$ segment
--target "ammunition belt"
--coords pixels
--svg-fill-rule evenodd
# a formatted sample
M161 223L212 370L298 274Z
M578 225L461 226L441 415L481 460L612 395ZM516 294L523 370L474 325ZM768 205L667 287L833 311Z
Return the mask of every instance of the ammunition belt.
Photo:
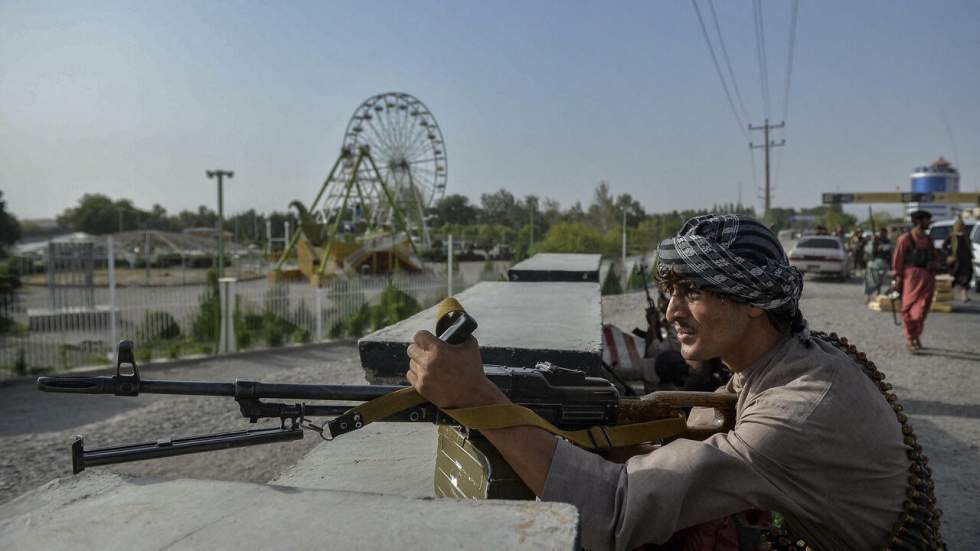
M875 384L891 406L901 427L910 463L906 499L902 506L902 511L882 549L887 550L943 550L947 548L940 533L942 510L937 506L931 469L921 447L918 443L911 425L889 383L884 382L885 376L867 357L845 338L834 333L812 332L811 336L829 343L848 355L861 366L863 371ZM814 550L803 540L792 536L787 528L772 528L766 536L767 542L771 549L781 551Z

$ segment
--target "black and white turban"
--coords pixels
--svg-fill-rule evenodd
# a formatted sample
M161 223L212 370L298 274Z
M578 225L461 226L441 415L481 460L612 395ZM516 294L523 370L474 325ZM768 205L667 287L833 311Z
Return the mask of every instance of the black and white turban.
M794 267L790 266L782 246L770 229L747 215L699 215L686 221L677 236L662 241L658 248L657 270L662 279L672 272L678 277L690 281L698 287L712 290L765 310L778 309L788 304L797 307L802 290L802 274Z

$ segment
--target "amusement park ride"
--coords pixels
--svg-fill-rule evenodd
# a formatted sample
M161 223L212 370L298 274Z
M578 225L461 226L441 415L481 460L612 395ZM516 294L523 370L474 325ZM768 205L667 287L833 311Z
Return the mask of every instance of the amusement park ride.
M343 273L388 273L396 270L419 271L423 268L418 249L432 247L426 213L445 193L447 177L447 161L442 133L431 111L417 98L405 93L390 92L370 97L356 109L347 126L340 153L322 186L308 207L298 200L289 203L298 213L299 229L291 238L270 275L271 279L305 277L316 287ZM295 253L296 265L286 265Z

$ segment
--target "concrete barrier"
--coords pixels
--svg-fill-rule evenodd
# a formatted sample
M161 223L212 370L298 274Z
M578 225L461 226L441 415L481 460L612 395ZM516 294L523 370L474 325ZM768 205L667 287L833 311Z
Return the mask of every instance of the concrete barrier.
M325 442L314 448L294 466L271 482L276 485L315 489L342 490L385 494L416 498L434 497L433 475L435 468L437 433L435 425L427 423L386 423L378 422L344 435L331 442Z
M474 334L480 343L483 363L519 367L530 367L539 362L549 361L566 368L579 369L591 375L601 375L601 309L599 285L595 283L556 282L547 284L515 282L482 282L457 295L457 299L480 325ZM370 382L400 382L408 368L407 348L415 332L421 329L434 330L437 310L433 307L362 338L358 343L361 361Z
M512 281L533 282L599 282L599 272L601 261L601 255L593 254L540 253L515 265L508 270L508 279Z
M0 549L29 551L76 550L127 551L162 550L341 549L345 551L373 550L436 549L471 550L502 549L570 550L577 548L577 513L573 506L559 503L415 499L397 496L218 481L129 478L103 472L86 472L79 476L57 479L0 507Z

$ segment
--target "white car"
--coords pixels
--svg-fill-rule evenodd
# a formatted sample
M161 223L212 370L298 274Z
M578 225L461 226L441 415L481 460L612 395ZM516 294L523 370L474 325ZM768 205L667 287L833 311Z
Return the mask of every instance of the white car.
M842 280L848 278L848 254L841 240L834 236L803 236L797 244L790 250L789 257L790 264L794 266L802 272L821 275L830 275Z

